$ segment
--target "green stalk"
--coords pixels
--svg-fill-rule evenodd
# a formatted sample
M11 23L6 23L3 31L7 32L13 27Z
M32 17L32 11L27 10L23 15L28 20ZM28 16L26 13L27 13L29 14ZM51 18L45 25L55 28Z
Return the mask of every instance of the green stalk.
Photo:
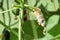
M21 40L21 33L22 29L23 17L23 11L24 10L20 9L19 21L19 35L18 33L19 37L19 40Z
M14 7L8 10L0 12L1 13L5 13L9 11L15 10L23 7L20 6L22 5L14 5ZM35 9L36 8L25 4L24 3L24 7Z
M20 9L15 7L14 8L4 11L0 12L1 13L6 13L6 12L18 9Z
M21 38L21 32L22 28L23 20L24 8L24 1L22 0L17 0L19 1L22 8L20 8L20 13L19 18L20 16L19 21L19 40L23 40Z
M19 40L21 40L21 26L22 28L21 24L21 20L19 15L19 35L18 33Z
M33 8L36 8L29 5L24 4L24 7L35 9ZM21 5L14 4L14 8L15 7L21 8L20 7L22 8Z
M22 8L24 9L24 0L17 0L19 1Z

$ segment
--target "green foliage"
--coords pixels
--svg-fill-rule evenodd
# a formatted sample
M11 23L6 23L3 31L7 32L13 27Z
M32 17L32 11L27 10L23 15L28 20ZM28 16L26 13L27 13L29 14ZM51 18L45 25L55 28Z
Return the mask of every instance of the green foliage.
M50 11L54 11L58 10L59 5L58 0L47 0L49 1L45 0L47 1L42 0L42 4L45 8L46 7L47 10Z
M48 31L54 27L54 26L58 24L59 19L59 15L54 15L50 17L46 26L47 27L47 31ZM53 23L53 24L52 25L52 23Z
M0 39L2 40L3 37L3 40L5 40L4 34L3 31L5 28L8 32L9 30L10 35L9 39L10 37L10 40L18 40L18 38L26 40L60 40L60 7L59 9L60 2L59 4L60 1L58 0L0 0L0 35L3 35L1 36L0 36L1 38ZM47 31L46 35L43 35L43 30L44 28L40 25L37 23L37 20L35 16L34 12L33 12L35 7L39 7L41 10L44 17L46 21L46 31ZM24 20L24 19L27 15L27 19ZM22 26L22 32L21 32L20 28L21 29ZM18 33L20 33L19 35L18 37Z
M14 38L11 36L10 37L12 37L11 40L13 40L14 38L17 38L18 35L17 32L11 28L18 28L18 20L15 20L15 15L12 13L12 11L9 11L9 12L8 11L7 12L0 13L0 21L2 21L0 22L0 35L3 35L5 37L3 32L5 28L10 32L10 34L12 35L12 34L15 35L16 37L14 37ZM12 8L12 5L15 2L12 0L11 2L10 0L3 0L4 1L0 0L0 3L1 5L0 6L2 6L2 8L0 8L0 12L5 11L5 10L8 10ZM7 40L8 39L0 38L2 40L2 39ZM1 1L3 4L1 4ZM14 34L16 33L17 35ZM13 30L13 33L12 30ZM15 32L14 31L15 31ZM7 36L8 37L8 36ZM13 39L12 39L13 38Z
M16 35L14 35L11 31L10 33L10 40L18 40L18 36L17 38ZM18 32L18 28L13 28L13 30L16 30L14 31Z
M26 0L28 1L28 5L33 6L35 5L36 1L37 0Z

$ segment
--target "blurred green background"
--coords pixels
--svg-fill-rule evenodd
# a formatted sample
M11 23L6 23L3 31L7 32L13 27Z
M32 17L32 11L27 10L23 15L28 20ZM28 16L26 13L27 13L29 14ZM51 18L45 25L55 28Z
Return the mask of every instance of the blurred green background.
M43 27L40 25L38 25L37 21L34 14L30 9L33 9L31 8L27 10L28 12L29 20L27 20L23 23L22 28L23 32L24 30L24 35L22 32L22 39L27 40L60 40L60 0L24 0L24 4L26 4L33 7L39 7L41 10L43 14L46 21L46 28L47 32L46 35L43 35ZM10 26L10 28L16 31L18 30L19 20L17 20L19 19L15 20L15 16L17 16L11 11L4 13L0 13L0 21L1 21L8 26ZM16 1L17 1L18 5L20 3L16 0L4 0L0 0L0 12L5 11L12 8L12 6L15 2ZM10 40L18 40L18 39L17 36L16 38L14 34L10 32ZM0 35L4 34L3 33L3 31L5 27L4 26L0 24ZM13 11L16 12L16 10ZM23 13L26 14L26 12ZM34 36L35 34L36 36L37 37ZM0 39L2 39L1 37Z

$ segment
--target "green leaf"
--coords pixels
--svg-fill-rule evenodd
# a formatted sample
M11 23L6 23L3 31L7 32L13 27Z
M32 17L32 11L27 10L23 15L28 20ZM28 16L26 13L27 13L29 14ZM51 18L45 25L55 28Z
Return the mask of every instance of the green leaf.
M18 40L18 37L16 36L11 32L10 33L10 40ZM17 28L13 28L13 30L15 30L18 34L18 29Z
M59 0L52 0L52 2L50 1L47 5L46 9L49 11L57 11L59 6L58 1Z
M0 24L0 35L1 35L4 28L3 25ZM2 14L0 14L0 19L3 23L4 22L3 19ZM0 11L1 11L1 10L0 9Z
M9 12L5 12L3 16L3 13L0 13L0 21L2 21L3 24L5 23L8 27L7 29L11 27L11 28L18 28L18 22L17 21L18 21L18 17L17 20L15 20L15 15L13 15L13 13L10 11ZM12 5L14 3L14 0L10 1L10 0L8 0L8 4L7 4L7 0L3 0L3 5L2 8L0 7L0 12L8 10L12 8ZM6 28L5 26L0 24L0 34L2 34L3 31L5 27ZM10 27L9 27L9 22L10 22ZM9 8L6 8L9 7ZM15 36L15 35L13 34ZM8 6L7 5L8 5ZM13 25L13 26L12 26ZM10 30L11 31L11 30Z
M42 1L41 0L37 3L36 7L39 7L42 3Z
M51 35L56 36L60 34L60 24L57 24L57 25L52 28L52 29L48 31Z
M58 0L41 0L43 6L49 11L57 11L59 6Z
M37 20L33 12L30 11L29 14L30 20Z
M49 1L50 0L41 0L42 5L45 6L46 6Z
M23 25L22 28L24 32L24 39L26 40L30 40L34 39L34 37L33 28L31 28L35 26L35 31L36 29L38 38L40 38L44 37L43 32L43 28L39 25L38 25L37 21L32 20L28 20L30 21L26 21ZM35 21L33 22L34 24L31 23L31 21ZM27 39L27 37L28 37L28 38Z
M24 36L25 34L24 38L27 40L28 39L29 40L33 39L34 35L33 37L33 33L31 23L32 22L28 21L24 23L22 27L22 28L24 32ZM28 38L27 39L27 37L28 37Z
M46 35L44 37L36 39L34 40L50 40L54 37L48 33L46 33Z
M38 39L39 40L49 40L54 37L48 33L46 33L45 37Z
M36 1L37 0L26 0L28 1L28 5L33 6L35 5Z
M46 28L47 26L47 31L48 31L53 28L56 24L58 24L59 19L59 15L54 15L50 17L47 23Z

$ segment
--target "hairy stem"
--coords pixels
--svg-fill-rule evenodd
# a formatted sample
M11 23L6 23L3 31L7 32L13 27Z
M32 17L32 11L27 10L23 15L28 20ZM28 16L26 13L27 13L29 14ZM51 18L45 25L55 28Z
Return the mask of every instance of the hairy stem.
M17 0L19 1L21 6L20 11L20 13L19 18L20 16L19 21L19 40L22 40L21 36L21 32L22 28L23 20L24 8L24 1L22 0Z

